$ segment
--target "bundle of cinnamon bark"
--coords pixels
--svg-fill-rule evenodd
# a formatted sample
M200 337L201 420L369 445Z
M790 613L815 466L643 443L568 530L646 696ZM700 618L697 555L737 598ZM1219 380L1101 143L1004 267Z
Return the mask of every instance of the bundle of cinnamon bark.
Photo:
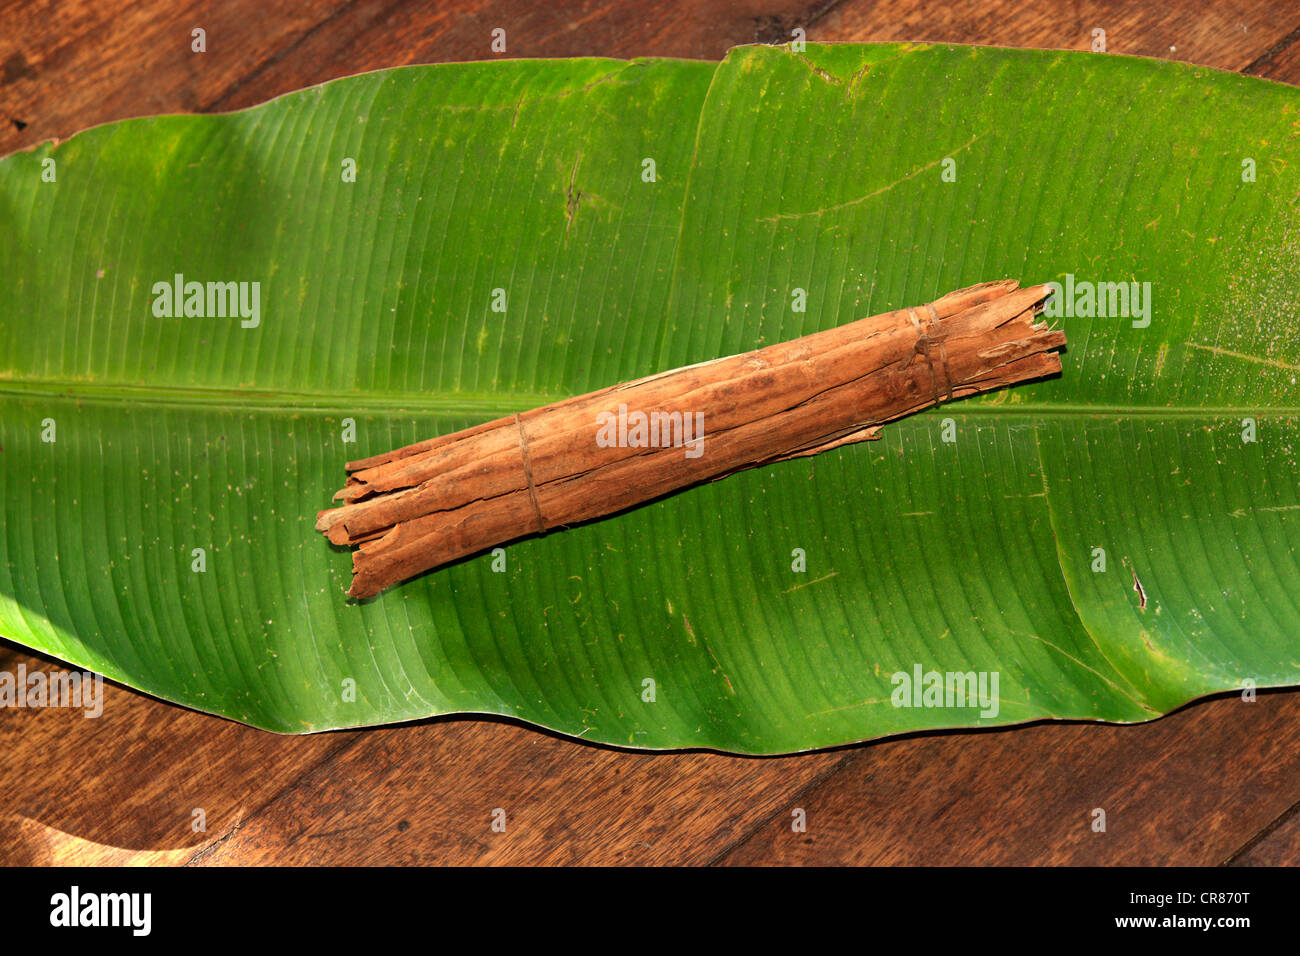
M893 311L750 352L652 375L347 464L347 484L334 496L344 504L318 513L316 528L338 545L355 545L350 596L364 598L417 574L514 539L618 512L688 486L755 466L806 455L877 437L880 425L940 403L1058 373L1065 334L1037 321L1049 287L1020 288L1015 280L999 280L961 289L927 305Z

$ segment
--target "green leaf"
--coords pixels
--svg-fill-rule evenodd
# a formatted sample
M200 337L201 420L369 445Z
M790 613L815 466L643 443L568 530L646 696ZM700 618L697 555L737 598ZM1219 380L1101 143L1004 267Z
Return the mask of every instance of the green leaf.
M231 115L158 117L106 125L0 162L0 634L166 699L277 731L302 732L460 712L507 714L589 740L651 748L706 747L753 753L797 751L908 731L1062 718L1143 721L1213 691L1300 683L1300 435L1300 92L1285 86L1177 63L1076 53L886 44L734 49L721 64L660 60L507 61L406 68L343 79ZM501 572L487 554L423 576L358 605L345 600L351 557L313 532L313 518L341 481L343 462L615 382L772 343L1007 275L1029 281L1150 282L1150 318L1067 314L1063 376L889 425L882 440L732 476L613 518L509 545ZM260 319L154 316L154 284L179 274L192 281L260 282ZM996 707L894 705L895 673L997 675ZM791 311L793 289L807 290L808 311Z

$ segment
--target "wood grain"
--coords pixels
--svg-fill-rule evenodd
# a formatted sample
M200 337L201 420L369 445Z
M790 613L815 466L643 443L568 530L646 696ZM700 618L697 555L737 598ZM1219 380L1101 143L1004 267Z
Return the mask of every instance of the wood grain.
M582 744L501 722L472 722L460 719L432 726L381 729L369 733L295 783L244 825L238 837L196 857L196 863L304 863L701 864L722 854L745 834L750 821L776 815L800 787L811 785L845 759L839 752L771 759L747 759L704 753L661 755L625 752ZM493 830L493 820L500 820L505 830Z
M88 719L81 710L57 708L0 710L0 778L5 782L0 802L0 862L35 863L49 860L70 841L85 843L86 862L105 860L105 851L171 850L197 847L232 829L286 786L346 745L355 734L327 734L305 737L281 737L164 703L144 695L105 682L103 715ZM29 670L60 671L62 665L16 651L0 668L12 671L22 662ZM205 830L195 830L195 810L203 810Z
M105 714L98 720L60 709L0 711L0 863L727 863L1090 863L1295 864L1300 857L1300 692L1262 694L1254 704L1231 697L1195 704L1160 720L1135 726L1048 723L996 732L933 734L781 759L742 758L703 753L641 754L579 743L505 721L454 718L364 732L281 738L106 685ZM1031 5L913 0L703 0L626 3L466 0L419 5L377 0L107 3L0 1L0 154L103 122L155 112L233 110L333 77L400 64L488 58L491 28L506 28L509 56L660 55L716 58L737 42L783 42L798 25L814 40L925 40L1088 50L1094 28L1105 29L1108 51L1175 58L1300 84L1300 7L1283 2L1049 2ZM0 643L0 669L58 665ZM208 53L190 52L190 30L207 30ZM1092 832L1092 810L1106 809L1107 832ZM807 833L792 831L792 810L806 811ZM505 833L491 829L496 808L505 810ZM206 813L206 831L192 828L196 807Z
M808 833L793 834L787 818L775 818L724 857L726 864L778 863L948 865L988 864L1205 865L1225 863L1250 838L1293 809L1300 773L1300 694L1262 694L1251 704L1235 696L1199 703L1145 725L1043 724L1016 730L917 737L859 748L845 765L799 799L807 815ZM1105 832L1092 829L1099 809L1105 812Z
M1002 46L1092 50L1095 30L1104 30L1106 52L1180 60L1236 71L1244 69L1264 51L1285 39L1300 22L1300 11L1294 4L1272 0L1233 0L1229 2L1098 2L1091 0L1014 5L1002 3L920 3L907 0L889 0L879 3L846 3L829 10L812 35L836 34L835 39L910 40L974 43Z
M104 716L92 719L73 709L8 710L0 718L0 861L11 864L174 862L217 863L535 863L606 862L700 863L722 854L756 821L777 813L789 796L843 762L843 751L774 759L742 758L702 753L657 755L589 745L503 721L454 718L399 727L298 737L278 736L176 707L120 687L105 684ZM0 666L57 669L57 665L16 650ZM495 809L505 810L505 833L492 830ZM194 830L194 810L205 810L206 831Z

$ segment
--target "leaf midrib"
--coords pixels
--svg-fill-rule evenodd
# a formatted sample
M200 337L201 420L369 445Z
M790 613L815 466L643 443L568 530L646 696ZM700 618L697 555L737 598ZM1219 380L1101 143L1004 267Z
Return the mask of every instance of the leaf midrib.
M183 407L196 406L243 411L341 411L371 410L383 412L410 411L461 417L473 414L508 414L574 397L571 393L401 392L368 391L360 392L325 391L308 393L269 389L212 388L196 386L140 386L118 383L107 385L68 380L0 380L0 396L50 397L108 403L112 402ZM1219 417L1240 415L1254 417L1300 417L1300 406L1262 406L1258 404L1211 406L1186 406L1052 403L960 401L944 407L946 413L1011 417L1028 415L1073 418L1119 417Z

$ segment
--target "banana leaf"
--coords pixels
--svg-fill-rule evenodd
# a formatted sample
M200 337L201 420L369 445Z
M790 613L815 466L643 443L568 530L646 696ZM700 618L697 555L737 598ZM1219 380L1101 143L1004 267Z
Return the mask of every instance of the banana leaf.
M509 60L402 68L341 79L232 114L161 116L114 123L0 161L0 635L169 701L278 732L298 733L463 713L506 715L584 739L634 747L788 753L923 729L986 727L1048 718L1147 721L1202 695L1300 683L1300 246L1300 91L1188 64L1107 55L909 44L734 48L721 63L656 59ZM760 347L1001 277L1060 284L1054 320L1069 336L1061 377L938 408L887 427L880 440L750 471L603 520L523 540L409 581L368 602L346 600L351 558L312 530L350 460L649 373Z

